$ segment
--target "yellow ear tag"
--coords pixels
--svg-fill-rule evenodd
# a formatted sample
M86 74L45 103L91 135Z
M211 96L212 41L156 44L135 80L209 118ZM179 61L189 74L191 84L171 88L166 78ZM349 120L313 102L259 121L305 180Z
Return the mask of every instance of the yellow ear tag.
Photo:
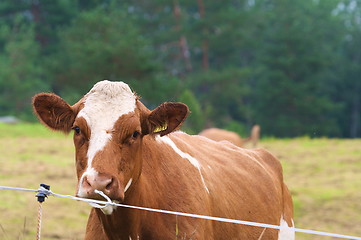
M166 122L163 126L159 126L152 132L154 133L158 133L167 129L167 124Z

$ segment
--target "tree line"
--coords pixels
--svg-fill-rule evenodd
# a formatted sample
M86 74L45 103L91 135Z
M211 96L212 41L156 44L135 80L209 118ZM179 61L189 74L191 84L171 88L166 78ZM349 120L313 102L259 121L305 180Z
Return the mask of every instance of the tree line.
M263 136L290 137L307 135L313 137L361 137L361 34L361 2L354 0L215 0L153 1L137 0L63 0L59 1L41 0L3 0L0 4L0 115L14 115L26 120L33 120L30 102L32 94L42 91L55 92L72 104L91 88L94 83L102 79L121 80L128 83L150 108L164 101L182 101L189 105L192 112L185 126L188 132L196 133L204 128L214 126L231 130L247 135L251 125L261 124Z

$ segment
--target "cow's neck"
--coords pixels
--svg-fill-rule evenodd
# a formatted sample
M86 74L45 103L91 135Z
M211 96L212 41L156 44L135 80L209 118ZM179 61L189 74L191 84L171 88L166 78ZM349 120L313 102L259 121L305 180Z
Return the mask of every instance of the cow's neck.
M138 178L134 180L125 195L124 204L132 205L134 206L155 207L159 206L159 202L160 200L155 197L154 188L161 188L162 181L164 175L162 172L161 161L163 153L161 148L155 147L156 141L153 137L145 137L143 140L143 161L142 172ZM138 234L144 236L144 233L146 226L140 224L139 214L147 214L142 210L136 210L128 208L119 207L110 215L104 215L102 211L98 209L96 212L109 239L122 239L121 236L132 236L136 238ZM128 237L124 239L129 239Z
M137 216L141 211L123 207L119 207L110 215L105 215L100 209L96 209L96 213L98 216L105 232L109 239L129 239L129 236L133 236L136 240L136 235L140 235L141 230L140 228L139 219ZM147 206L145 200L148 194L143 189L143 180L141 176L132 186L127 193L123 204L127 205L140 206Z

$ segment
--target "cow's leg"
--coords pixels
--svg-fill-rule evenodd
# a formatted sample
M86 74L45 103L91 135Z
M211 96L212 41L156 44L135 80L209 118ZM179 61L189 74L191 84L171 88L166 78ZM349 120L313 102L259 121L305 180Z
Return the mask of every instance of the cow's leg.
M87 226L86 229L85 240L108 240L107 236L105 234L100 220L96 213L95 209L93 208L90 213L90 217L89 215Z

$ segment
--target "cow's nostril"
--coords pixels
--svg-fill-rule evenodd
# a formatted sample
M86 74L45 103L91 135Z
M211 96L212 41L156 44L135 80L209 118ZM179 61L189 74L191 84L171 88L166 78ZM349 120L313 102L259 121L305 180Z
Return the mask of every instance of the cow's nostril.
M83 182L83 186L86 187L91 187L91 183L89 181L87 177L84 177Z
M114 180L113 182L113 178L111 178L109 182L106 186L106 190L110 190L112 187Z

